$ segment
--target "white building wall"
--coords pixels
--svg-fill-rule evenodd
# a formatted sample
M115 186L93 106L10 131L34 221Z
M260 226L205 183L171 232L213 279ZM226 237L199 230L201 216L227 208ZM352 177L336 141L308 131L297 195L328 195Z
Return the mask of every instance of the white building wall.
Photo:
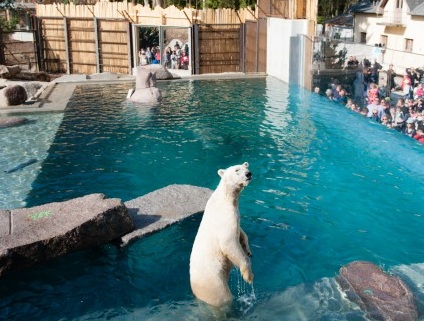
M289 75L290 67L289 63L290 59L290 37L302 34L304 35L308 35L308 20L289 20L278 18L268 18L267 25L267 42L268 46L267 49L267 74L275 77L285 82L289 83Z
M386 10L383 15L355 14L355 24L354 35L356 43L360 42L360 33L364 31L367 35L366 44L372 46L376 43L381 43L381 36L387 36L387 45L383 54L381 63L384 65L392 64L399 69L414 67L420 67L424 66L424 17L418 16L412 16L406 13L407 9L405 3L401 17L402 23L404 27L396 27L376 24L383 22L389 22L398 19L399 14L393 13L394 9L392 7L393 1L389 1L386 6ZM405 39L413 39L413 44L412 52L405 52Z

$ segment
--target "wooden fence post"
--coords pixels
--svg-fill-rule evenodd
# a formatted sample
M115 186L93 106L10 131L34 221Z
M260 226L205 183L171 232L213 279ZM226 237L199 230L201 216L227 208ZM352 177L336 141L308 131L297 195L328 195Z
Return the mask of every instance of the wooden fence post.
M33 17L34 33L34 38L35 42L34 44L36 55L37 62L39 71L46 71L45 69L44 58L44 54L42 32L42 28L41 19L37 17Z
M241 23L240 28L240 70L243 72L245 72L245 24L243 23Z
M0 64L5 64L5 59L4 50L5 46L3 40L3 33L0 27Z
M200 69L199 58L200 60L199 53L199 24L193 24L193 36L194 42L193 40L194 54L194 74L200 74Z
M258 72L259 68L259 37L260 33L259 30L260 26L259 19L258 20L256 23L257 27L256 40L256 51L255 68L255 72Z
M129 75L133 74L132 73L132 58L134 59L134 61L137 61L138 53L133 57L132 57L132 51L131 45L132 33L131 24L132 23L128 22L127 27L127 49L128 57ZM136 65L136 63L133 64Z
M69 41L68 29L67 24L67 18L65 17L63 17L64 21L64 28L65 46L66 58L67 70L67 74L71 74L70 61Z
M98 31L98 20L95 16L94 19L94 24L95 42L96 60L96 71L97 73L101 73L100 58L99 38Z

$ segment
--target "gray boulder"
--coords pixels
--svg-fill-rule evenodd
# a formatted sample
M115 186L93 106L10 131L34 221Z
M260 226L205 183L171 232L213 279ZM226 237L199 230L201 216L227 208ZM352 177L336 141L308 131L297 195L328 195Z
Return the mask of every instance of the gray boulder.
M19 117L10 117L6 118L0 118L0 128L5 128L19 126L27 123L28 121L28 119L27 118Z
M33 99L37 97L38 93L43 91L47 86L50 83L44 82L32 81L30 82L14 82L13 85L18 85L22 86L25 90L27 94L28 100ZM10 84L10 82L7 83Z
M127 98L131 101L141 103L156 103L162 99L161 92L156 86L156 78L155 74L147 70L142 67L137 67L136 72L136 86L135 91Z
M10 66L0 65L0 78L7 79L13 78L22 71L20 67L16 65L14 66Z
M30 208L17 209L8 211L0 210L0 277L9 272L29 267L38 263L58 257L68 253L99 245L108 242L128 233L134 229L134 224L128 210L120 199L106 199L103 194L93 194L59 203L52 203Z
M155 74L157 80L166 80L173 79L173 75L163 66L158 64L148 64L150 65L146 65L139 67L145 70L149 71Z
M356 261L341 268L340 273L336 278L341 287L346 293L348 298L359 305L361 309L367 312L369 317L374 320L395 321L414 321L418 319L418 312L412 292L404 282L399 278L385 273L381 268L370 262Z
M11 85L0 90L0 108L5 107L19 105L25 102L28 98L25 88L19 85Z
M128 208L135 224L135 230L121 238L122 245L126 245L130 242L151 234L194 214L203 212L207 202L213 191L207 188L198 187L189 185L174 184L152 192L141 197L125 202L126 207Z

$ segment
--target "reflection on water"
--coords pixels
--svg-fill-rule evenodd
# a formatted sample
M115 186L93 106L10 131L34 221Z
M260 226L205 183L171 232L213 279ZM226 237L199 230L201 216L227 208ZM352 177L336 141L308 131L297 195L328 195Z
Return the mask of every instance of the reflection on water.
M149 107L124 102L130 84L79 87L68 107L46 158L26 200L29 205L62 200L98 192L126 201L170 184L179 183L215 188L219 180L216 170L248 161L254 178L240 198L241 224L249 237L253 254L254 289L244 284L234 269L231 274L230 287L236 299L231 311L213 311L193 298L189 284L188 265L191 248L200 220L198 215L122 249L109 245L61 258L0 281L0 316L8 319L75 320L224 320L364 320L365 314L344 299L333 279L341 266L355 260L368 260L387 269L422 262L424 251L424 238L421 227L424 223L423 146L403 135L379 126L321 97L271 78L242 80L158 82L164 98L160 104ZM413 270L418 275L410 280L419 292L423 273Z

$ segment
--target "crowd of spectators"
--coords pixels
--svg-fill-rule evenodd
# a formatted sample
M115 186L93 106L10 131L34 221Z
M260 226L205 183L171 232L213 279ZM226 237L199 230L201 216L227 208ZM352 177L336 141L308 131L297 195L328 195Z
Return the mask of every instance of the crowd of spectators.
M354 57L350 57L348 61L347 66L358 69L355 82L358 87L362 90L363 86L362 96L355 101L352 97L352 93L347 92L347 86L339 85L336 80L332 81L325 92L325 96L329 99L347 108L387 127L398 131L417 140L424 144L424 67L420 69L409 68L405 70L400 86L395 85L394 77L397 76L391 64L387 71L387 82L382 86L377 85L379 78L378 74L382 69L381 65L375 60L372 65L367 61L363 61L361 66ZM394 91L400 93L401 97L396 100L391 97ZM316 87L315 92L320 94L320 89Z
M171 69L183 69L187 70L189 65L189 55L188 44L182 49L177 41L173 50L168 46L165 51L163 55L163 63L166 68ZM139 52L139 65L141 66L151 64L161 64L161 56L159 47L147 47L147 50L141 49Z

